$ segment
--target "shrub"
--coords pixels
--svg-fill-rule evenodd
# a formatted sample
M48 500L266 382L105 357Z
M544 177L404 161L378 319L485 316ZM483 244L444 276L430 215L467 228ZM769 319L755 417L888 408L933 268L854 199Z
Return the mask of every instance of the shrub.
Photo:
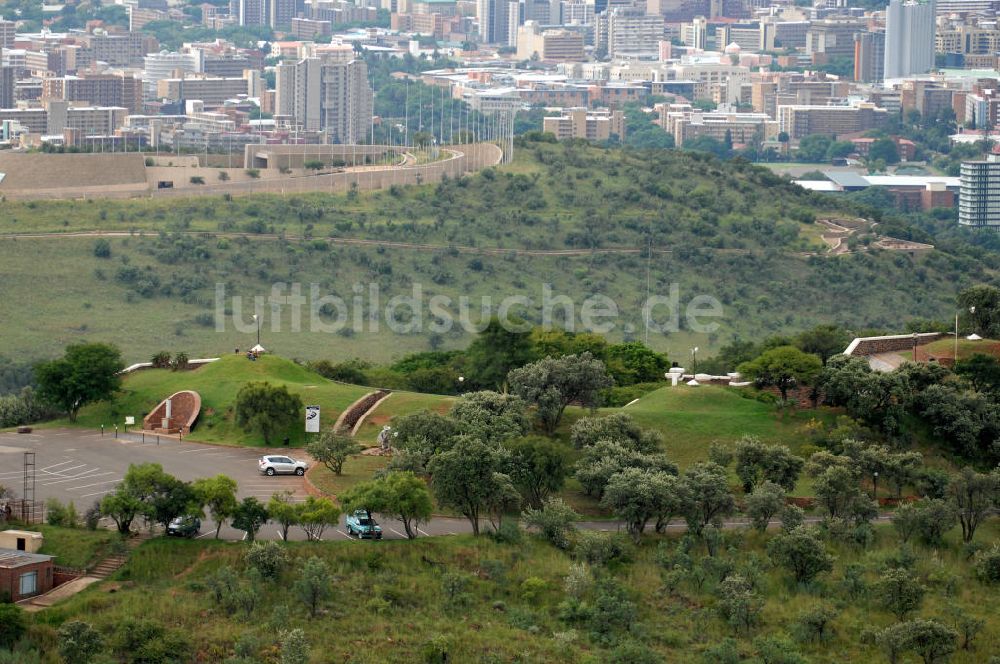
M544 538L560 549L567 549L570 545L570 538L575 529L573 523L579 519L579 515L559 498L550 498L545 501L542 508L537 510L530 508L524 511L522 516L527 526L538 528Z
M191 176L189 179L190 183L194 185L204 185L205 181L203 176Z
M1000 582L1000 544L994 544L990 550L983 550L976 553L973 559L977 577L985 583L996 583Z
M263 542L254 542L245 554L245 562L251 567L257 570L263 578L275 579L280 575L282 568L288 564L288 556L284 549L277 543L273 541L265 541Z
M445 635L438 634L429 639L421 648L421 655L422 659L425 664L447 664L450 660L449 652L451 649L451 640Z
M601 567L613 561L622 559L625 554L624 540L614 534L597 531L581 531L578 536L574 552L576 557L594 566Z
M46 521L49 525L56 526L62 526L66 525L67 519L67 509L57 498L50 498L46 503Z
M658 664L664 660L646 645L636 641L628 641L621 644L612 651L608 660L609 664Z
M719 598L718 609L722 617L737 631L749 631L759 622L764 603L753 584L748 578L738 574L734 574L725 578L720 585L718 591Z
M260 170L255 168L245 169L245 174L252 179L258 179L260 176Z
M152 356L151 361L153 368L169 368L171 364L171 356L169 352L161 351Z
M101 238L96 241L93 248L93 253L95 257L102 258L110 258L112 251L110 242L106 239Z
M820 573L832 570L833 564L833 557L828 554L823 544L812 532L800 527L788 533L781 534L773 539L768 543L768 554L775 563L781 565L791 571L797 583L806 583L811 581Z
M12 604L0 603L0 648L12 648L15 643L19 640L26 630L26 623L23 610L19 606Z
M629 631L633 626L637 618L637 609L635 604L630 598L624 586L612 577L603 577L596 586L592 613L590 617L591 632L599 642L610 643L614 641L619 633Z
M103 645L103 640L99 632L88 623L76 620L65 622L59 629L59 652L66 661L75 664L88 664L95 656L101 652Z

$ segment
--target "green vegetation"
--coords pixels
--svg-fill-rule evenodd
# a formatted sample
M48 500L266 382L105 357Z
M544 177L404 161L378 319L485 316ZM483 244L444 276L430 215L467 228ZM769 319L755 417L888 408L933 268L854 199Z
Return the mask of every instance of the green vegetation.
M84 569L92 566L110 552L114 542L118 540L118 536L113 532L103 529L96 530L41 525L29 528L38 531L44 535L44 543L40 553L55 556L57 565L78 569Z
M738 160L723 163L703 154L672 151L650 152L521 140L513 165L433 186L410 187L351 198L324 194L157 200L6 202L0 233L109 231L110 257L94 256L94 238L22 238L0 241L6 288L36 294L30 309L9 297L0 302L5 355L47 360L68 343L96 338L119 345L127 362L146 360L154 349L182 349L195 358L252 345L251 296L269 296L274 282L317 283L320 294L336 294L350 301L352 284L378 283L383 303L421 283L424 297L492 296L495 305L508 294L528 295L535 301L518 315L539 323L542 283L551 283L553 295L565 294L581 302L585 294L602 293L618 303L619 317L609 337L613 340L643 339L642 307L648 267L652 294L667 295L671 284L680 287L680 330L649 335L650 347L678 358L698 344L707 355L729 340L808 328L837 312L840 323L852 329L883 327L908 318L946 318L956 284L989 280L998 265L949 221L892 222L883 231L933 242L939 249L919 255L876 251L839 257L806 257L801 253L823 250L811 223L818 217L855 216L863 208L794 188L779 176ZM425 330L398 336L381 324L378 330L322 332L310 324L307 307L301 332L292 332L289 308L284 306L280 324L264 311L263 344L288 356L340 360L355 356L383 364L420 349L466 347L471 336L459 326L436 336ZM724 307L719 329L709 335L692 332L682 308L699 293L716 297ZM216 331L215 286L226 283L224 331ZM321 311L319 320L332 326L336 311ZM348 240L374 240L375 246L341 244ZM670 317L665 307L654 312L656 321ZM409 243L423 246L379 246L377 242ZM236 331L232 318L241 319L247 331ZM579 252L570 256L544 253L564 250ZM238 310L230 296L244 297ZM650 246L655 250L651 261L643 254ZM636 253L604 253L625 248Z

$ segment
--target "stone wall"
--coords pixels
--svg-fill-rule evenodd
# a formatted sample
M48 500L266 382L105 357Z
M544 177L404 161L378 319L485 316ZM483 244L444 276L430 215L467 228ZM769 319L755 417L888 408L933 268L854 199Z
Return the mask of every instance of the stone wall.
M854 339L843 354L862 357L889 352L907 351L914 349L914 334L896 335L861 338ZM941 333L919 333L917 337L917 346L922 345L935 341L945 335Z
M199 393L192 391L180 391L165 399L150 413L143 418L143 429L165 433L178 433L185 434L189 433L200 412L201 400ZM166 405L168 398L171 402L171 418L168 426L163 428L163 420L166 415Z

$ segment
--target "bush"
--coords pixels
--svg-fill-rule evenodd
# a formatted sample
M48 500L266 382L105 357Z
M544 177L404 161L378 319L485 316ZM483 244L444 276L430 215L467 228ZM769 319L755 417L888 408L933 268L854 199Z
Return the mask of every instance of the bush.
M171 356L169 352L161 351L153 355L151 359L152 368L169 368L171 364Z
M596 531L581 531L578 536L574 552L577 558L597 567L605 566L610 562L623 559L625 555L625 547L623 539L615 534Z
M978 578L985 583L996 583L1000 582L1000 544L994 544L992 548L988 551L984 550L978 552L974 555L973 562L976 573Z
M26 629L26 623L24 613L22 609L16 605L10 604L0 603L0 648L5 648L10 649L22 636Z
M629 641L621 644L612 651L608 660L609 664L657 664L664 661L661 657L647 646L641 643L634 641Z
M449 652L451 649L451 641L449 637L440 634L434 636L421 647L421 655L422 659L425 664L447 664L450 660Z
M204 185L205 181L203 176L191 176L189 179L190 183L194 185Z
M106 239L101 238L96 241L93 248L93 253L95 257L102 258L110 258L112 251L110 242Z
M260 176L260 170L255 168L245 169L245 174L252 179L258 179Z
M68 516L66 507L57 498L50 498L46 503L46 521L49 525L56 526L63 526L67 525L67 520Z
M282 570L288 563L288 556L284 549L277 543L273 541L266 541L262 542L254 542L245 554L245 562L259 573L263 578L274 579L278 578Z
M579 519L579 515L559 498L548 498L540 510L530 509L525 510L522 516L527 526L538 528L543 537L559 549L567 549L570 545L570 538L575 530L573 523Z

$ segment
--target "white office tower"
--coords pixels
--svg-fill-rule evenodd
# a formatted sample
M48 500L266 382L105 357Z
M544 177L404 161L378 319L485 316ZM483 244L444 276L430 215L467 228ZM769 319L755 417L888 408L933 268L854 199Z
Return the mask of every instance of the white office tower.
M158 52L144 56L144 67L142 76L145 99L155 99L158 81L173 78L181 78L187 73L202 72L204 52L200 50L195 50L189 53L169 52L165 50Z
M884 79L895 79L927 73L934 68L935 38L935 0L920 2L913 0L890 0L886 13L886 25Z
M366 63L361 60L346 61L335 55L305 58L296 63L278 65L276 69L276 115L287 119L293 126L305 131L327 131L330 143L357 143L366 142L365 138L370 130L373 110L372 90L369 84Z
M516 43L516 33L518 25L518 3L507 0L477 0L477 17L480 38L483 43L510 45Z
M1000 160L991 155L987 161L976 161L962 162L960 174L959 223L965 226L1000 231Z

